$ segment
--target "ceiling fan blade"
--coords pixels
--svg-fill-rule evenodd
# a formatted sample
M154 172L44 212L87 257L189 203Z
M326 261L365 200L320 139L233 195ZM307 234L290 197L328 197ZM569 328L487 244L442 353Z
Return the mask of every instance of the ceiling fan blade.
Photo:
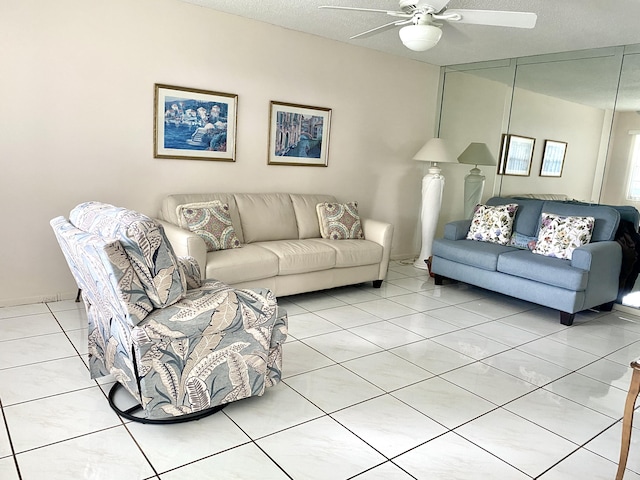
M534 28L536 23L537 17L536 13L526 12L496 11L486 10L455 9L446 10L442 16L446 20L455 21L458 23L510 27L519 28ZM446 18L454 15L459 15L461 19L451 18Z
M405 2L410 3L416 4L417 8L421 8L427 6L427 5L433 7L435 13L439 12L445 7L449 4L450 0L421 0L413 2Z
M359 38L378 31L391 26L397 26L411 23L412 21L410 18L409 20L395 21L382 25L350 37L350 39L354 39Z
M346 11L360 11L365 12L384 13L393 16L408 16L404 12L398 11L394 11L377 9L361 8L355 7L333 6L318 6L319 9L348 10Z

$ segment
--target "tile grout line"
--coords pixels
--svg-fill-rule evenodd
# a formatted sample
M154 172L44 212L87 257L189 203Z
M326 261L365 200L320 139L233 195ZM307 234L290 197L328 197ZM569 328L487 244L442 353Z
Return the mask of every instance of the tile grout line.
M7 433L7 437L11 451L11 453L18 477L19 480L22 480L22 475L19 466L16 454L8 424L4 409L4 406L0 398L0 411L2 412L2 416L5 429Z

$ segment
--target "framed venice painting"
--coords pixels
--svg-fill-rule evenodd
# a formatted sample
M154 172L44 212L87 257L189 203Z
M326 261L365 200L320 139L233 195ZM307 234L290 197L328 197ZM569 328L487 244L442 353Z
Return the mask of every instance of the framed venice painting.
M331 113L332 109L277 102L272 101L270 107L268 165L292 165L326 167L328 163L329 136Z
M162 158L235 161L237 109L237 95L204 90L155 84L154 127L154 158Z

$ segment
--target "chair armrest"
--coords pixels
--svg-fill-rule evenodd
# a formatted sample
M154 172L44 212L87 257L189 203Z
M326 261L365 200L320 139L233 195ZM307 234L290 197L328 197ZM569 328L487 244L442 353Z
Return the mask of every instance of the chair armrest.
M394 229L393 225L388 223L370 219L362 218L361 221L365 239L377 243L383 247L383 257L381 262L378 276L378 280L382 280L385 278L388 268L390 256L393 233Z
M191 257L177 257L178 263L185 277L187 290L199 288L202 286L202 277L200 268L195 258Z
M465 239L470 227L471 223L470 218L465 220L460 220L447 223L444 228L444 238L450 240L458 240Z
M206 271L207 251L205 242L201 237L194 233L179 227L166 221L155 219L164 229L166 235L177 257L193 257L199 265L201 276L203 279Z

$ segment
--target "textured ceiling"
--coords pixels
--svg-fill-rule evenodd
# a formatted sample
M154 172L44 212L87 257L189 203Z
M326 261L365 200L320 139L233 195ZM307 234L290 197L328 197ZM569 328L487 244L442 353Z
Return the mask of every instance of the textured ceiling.
M444 23L442 38L437 46L425 52L412 52L403 46L398 36L398 27L386 29L376 34L352 40L351 36L392 21L394 18L380 13L341 11L318 9L318 5L327 5L396 10L399 2L393 0L182 0L190 3L292 29L441 66L482 61L611 46L640 43L640 0L451 0L447 8L465 8L489 10L526 11L537 13L538 19L535 29L524 29Z

